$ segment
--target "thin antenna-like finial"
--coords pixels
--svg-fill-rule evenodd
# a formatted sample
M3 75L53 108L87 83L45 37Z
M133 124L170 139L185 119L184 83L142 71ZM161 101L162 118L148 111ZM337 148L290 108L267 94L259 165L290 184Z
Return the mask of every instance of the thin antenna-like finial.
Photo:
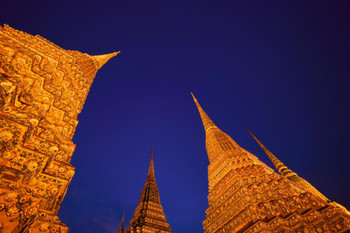
M265 153L271 161L278 171L283 177L294 176L296 176L296 174L286 166L270 151L262 144L252 132L247 129L247 130L253 138L259 145L264 151Z

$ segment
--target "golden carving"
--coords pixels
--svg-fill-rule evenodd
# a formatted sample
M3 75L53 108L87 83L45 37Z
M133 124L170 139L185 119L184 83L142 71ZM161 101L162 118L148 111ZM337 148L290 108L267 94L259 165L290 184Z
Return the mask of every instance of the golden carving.
M68 228L62 223L56 215L75 171L70 162L75 146L71 141L78 123L77 118L82 109L89 90L98 69L109 59L118 53L113 53L108 55L92 56L75 51L65 50L39 36L33 36L4 25L0 30L0 174L1 178L0 187L0 232L67 232Z
M317 232L350 232L350 214L344 207L328 199L309 183L290 170L253 136L263 149L281 174L278 174L262 162L254 155L240 147L233 139L223 132L214 124L201 107L196 99L192 94L203 122L206 136L206 147L210 164L208 168L209 193L208 198L209 205L203 225L205 233L215 233L242 232L252 233L259 232L301 232L306 233Z

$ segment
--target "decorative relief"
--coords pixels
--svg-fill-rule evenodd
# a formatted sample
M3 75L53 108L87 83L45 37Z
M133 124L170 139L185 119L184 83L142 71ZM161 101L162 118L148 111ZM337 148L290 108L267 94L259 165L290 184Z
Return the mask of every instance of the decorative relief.
M75 51L67 51L39 36L33 36L6 26L0 28L0 174L1 178L0 207L0 232L67 232L68 228L60 222L56 215L75 171L74 167L69 163L76 146L71 141L78 123L77 116L81 111L92 82L98 69L110 58L117 54L92 56Z

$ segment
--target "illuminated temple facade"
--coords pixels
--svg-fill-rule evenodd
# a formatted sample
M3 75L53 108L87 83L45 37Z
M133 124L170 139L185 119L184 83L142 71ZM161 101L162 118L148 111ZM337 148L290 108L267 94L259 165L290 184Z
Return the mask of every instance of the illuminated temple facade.
M350 232L350 213L342 206L329 200L308 182L289 169L268 150L256 137L252 135L269 157L279 173L275 172L256 157L238 145L233 139L218 128L207 115L193 96L202 120L205 131L207 156L209 160L208 173L209 190L208 199L209 205L203 225L204 233L219 233L244 232L248 233L261 232L275 232L279 233L292 232L307 233Z
M98 70L111 58L118 53L95 56L91 56L77 51L65 50L38 35L33 36L5 25L0 27L0 171L0 232L5 233L49 233L56 232L63 233L68 232L68 227L63 224L57 216L58 211L76 169L70 163L72 155L75 149L72 139L78 123L77 118L82 109L91 85Z

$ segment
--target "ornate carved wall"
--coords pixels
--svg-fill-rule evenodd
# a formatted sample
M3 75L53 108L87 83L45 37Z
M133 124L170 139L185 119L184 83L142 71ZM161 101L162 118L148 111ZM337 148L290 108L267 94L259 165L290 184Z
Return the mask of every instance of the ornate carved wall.
M59 209L75 170L70 161L75 148L72 138L78 123L77 116L81 111L96 73L101 66L118 53L96 56L92 56L75 51L65 50L38 35L34 36L14 29L6 25L0 28L0 177L0 232L58 232L63 233L68 231L68 227L63 224L56 215Z

